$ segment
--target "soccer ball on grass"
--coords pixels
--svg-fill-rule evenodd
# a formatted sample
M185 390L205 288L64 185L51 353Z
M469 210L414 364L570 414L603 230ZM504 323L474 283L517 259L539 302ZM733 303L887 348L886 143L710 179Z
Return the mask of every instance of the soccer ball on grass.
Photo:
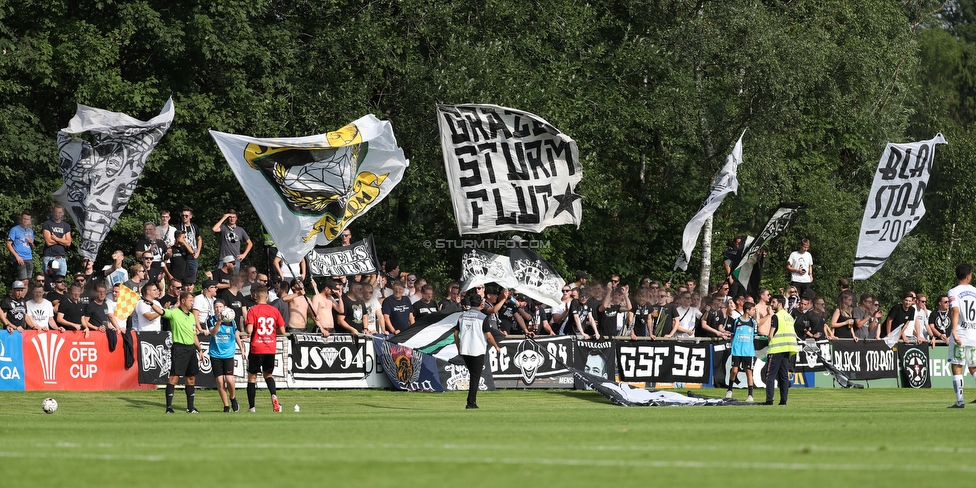
M58 409L58 405L57 401L52 398L47 398L42 401L42 408L45 413L50 414L54 413Z

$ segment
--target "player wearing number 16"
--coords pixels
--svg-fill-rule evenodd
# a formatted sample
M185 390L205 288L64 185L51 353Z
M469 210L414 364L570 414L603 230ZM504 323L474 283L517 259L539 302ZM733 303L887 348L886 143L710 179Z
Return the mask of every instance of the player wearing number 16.
M277 333L285 334L285 322L277 308L267 304L268 290L265 285L252 285L252 292L255 296L258 304L249 308L245 322L246 332L250 337L250 350L247 361L248 382L247 391L249 406L249 412L255 412L256 381L258 372L262 372L271 397L274 412L281 412L281 407L276 394L275 380L272 376L274 367L277 339Z
M949 355L952 371L953 384L957 402L948 408L961 408L965 407L963 392L963 365L967 366L970 373L976 378L976 288L971 285L973 267L969 264L960 264L956 269L958 285L947 292L950 303L950 335L948 345Z

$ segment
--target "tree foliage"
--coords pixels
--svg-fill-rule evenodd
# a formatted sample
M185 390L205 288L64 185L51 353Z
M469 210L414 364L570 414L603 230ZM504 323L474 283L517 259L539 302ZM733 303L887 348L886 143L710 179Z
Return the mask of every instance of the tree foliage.
M211 129L258 136L299 136L331 131L369 112L390 120L412 165L393 194L352 226L357 235L374 234L381 253L441 284L458 274L459 250L424 248L425 239L457 239L433 112L437 103L492 103L537 113L578 141L583 167L583 225L548 229L537 238L551 243L542 253L562 272L618 273L631 282L644 275L669 277L684 225L699 206L716 171L743 129L747 129L738 195L728 198L715 217L714 243L719 248L734 235L758 232L779 201L802 201L810 206L785 237L772 244L765 282L774 288L786 285L785 259L801 236L813 240L818 293L831 295L837 278L850 276L861 212L884 143L927 138L942 130L951 145L939 147L926 218L878 276L855 289L878 291L889 299L908 286L935 293L951 284L951 263L975 257L966 242L974 236L971 132L976 114L976 54L972 0L938 4L882 1L656 1L476 0L472 2L304 0L194 2L181 0L0 2L0 215L12 216L23 207L43 212L59 183L55 137L80 103L150 118L172 94L178 110L174 125L151 156L140 186L102 251L105 259L114 247L128 250L157 210L192 206L201 227L209 227L227 208L237 208L253 239L260 235L254 212L206 130ZM203 263L213 262L217 241L206 231ZM720 252L712 266L720 270Z

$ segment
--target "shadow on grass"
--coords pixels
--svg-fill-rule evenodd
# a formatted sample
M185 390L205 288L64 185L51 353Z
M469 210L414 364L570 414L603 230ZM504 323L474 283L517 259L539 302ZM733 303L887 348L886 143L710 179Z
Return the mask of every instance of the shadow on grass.
M124 397L119 397L118 399L129 403L131 407L138 408L165 408L165 402L157 402Z
M411 408L394 406L386 405L381 405L362 403L357 403L359 405L372 408L381 409L404 410L424 411L428 409L418 408Z
M565 397L583 401L588 401L594 403L613 405L609 400L595 391L563 390L554 390L552 393L564 396Z

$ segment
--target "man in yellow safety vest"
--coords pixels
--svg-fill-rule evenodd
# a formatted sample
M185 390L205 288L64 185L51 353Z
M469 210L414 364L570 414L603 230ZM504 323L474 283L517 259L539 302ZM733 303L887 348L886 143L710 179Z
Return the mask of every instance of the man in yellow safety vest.
M773 405L775 383L779 381L780 399L779 405L786 405L790 386L789 371L793 358L799 351L794 325L794 321L785 308L787 301L783 295L773 297L771 304L774 313L771 318L769 335L770 341L768 346L766 388L766 398L765 405Z

